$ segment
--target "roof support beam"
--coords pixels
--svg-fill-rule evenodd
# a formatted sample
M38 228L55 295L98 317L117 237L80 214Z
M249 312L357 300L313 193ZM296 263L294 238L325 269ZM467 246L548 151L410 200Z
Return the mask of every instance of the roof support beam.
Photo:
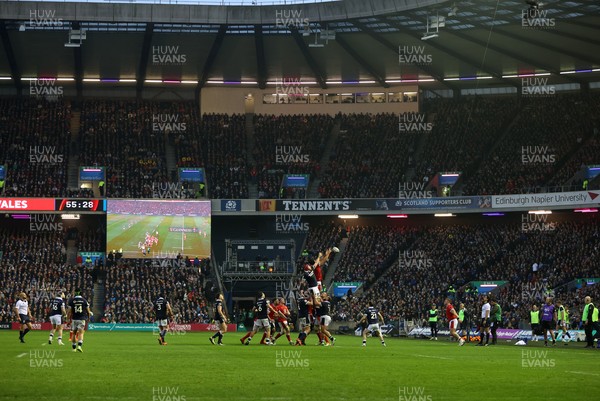
M83 64L81 47L75 47L73 55L74 55L74 75L76 90L76 94L77 98L81 98L83 94ZM72 23L72 29L77 30L81 29L80 22L76 21Z
M358 21L351 21L353 25L354 25L362 31L394 53L397 57L399 54L399 47L393 44L389 41L373 31L367 27L362 23ZM430 68L426 66L416 65L415 66L417 69L432 77L439 83L445 86L450 89L458 89L454 86L449 84L443 80L443 77L437 74Z
M141 98L143 88L146 78L148 59L150 53L150 49L152 41L154 23L147 23L145 32L143 42L137 76L136 91L137 98Z
M5 21L0 20L0 38L2 41L5 51L6 56L11 72L11 77L16 89L18 96L22 95L22 79L21 73L18 67L10 39L5 25Z
M262 25L255 25L254 29L256 34L254 36L255 40L255 44L257 64L257 81L259 89L265 89L267 80L266 61L264 47L263 34Z
M217 35L212 45L204 65L201 77L200 78L196 87L195 94L196 99L199 99L200 91L207 81L213 65L219 52L225 36L227 31L228 26L224 24L220 24Z
M377 81L379 85L385 88L389 88L391 86L386 83L385 79L354 49L346 40L342 35L336 35L336 42L352 57Z
M299 49L303 55L307 63L311 69L318 83L322 89L326 89L327 87L325 76L311 54L308 48L301 35L296 27L290 26L290 30L295 41Z
M452 34L463 39L495 51L501 54L505 54L521 63L528 64L533 67L544 70L561 77L572 82L579 83L581 84L581 81L571 76L565 75L560 75L560 71L556 70L550 66L540 62L540 60L531 58L526 56L522 56L517 54L512 51L487 42L481 39L475 38L455 30Z
M568 49L562 49L550 43L535 39L530 36L526 37L521 36L505 30L501 28L498 28L494 31L498 34L520 41L526 41L537 46L541 48L549 49L558 53L562 54L587 62L591 64L600 64L600 58L596 58L591 54L583 54L578 52L574 52Z

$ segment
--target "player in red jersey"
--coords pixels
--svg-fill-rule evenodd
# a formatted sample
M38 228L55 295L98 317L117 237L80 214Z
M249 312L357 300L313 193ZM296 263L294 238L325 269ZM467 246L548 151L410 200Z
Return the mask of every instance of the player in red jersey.
M286 337L290 345L294 345L294 342L292 342L290 334L290 328L288 324L288 320L290 317L290 312L283 297L280 297L277 306L275 307L279 314L275 317L280 327L280 331L274 339L273 343L275 346L275 341L285 334Z
M458 315L453 306L449 298L445 298L444 303L446 310L446 317L449 323L449 328L451 336L459 341L459 346L464 345L464 340L460 337L456 331L459 322Z
M319 256L320 257L316 260L316 264L313 269L314 271L315 277L317 281L319 291L323 291L322 284L323 276L322 269L322 265L324 265L328 260L332 252L332 248L330 248L326 250L325 254L320 253Z
M277 308L279 303L279 299L278 298L274 298L271 304L272 308L270 308L268 312L268 316L270 327L270 335L269 339L272 345L274 343L274 339L273 336L276 330L276 326L275 324L276 318L278 314Z

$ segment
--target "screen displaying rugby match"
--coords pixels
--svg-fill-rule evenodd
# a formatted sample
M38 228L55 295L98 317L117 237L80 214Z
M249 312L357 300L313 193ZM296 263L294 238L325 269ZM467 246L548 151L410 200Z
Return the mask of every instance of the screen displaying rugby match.
M192 257L205 258L210 256L211 230L211 201L148 200L107 200L107 252L122 249L123 258L176 258L179 253L184 257Z

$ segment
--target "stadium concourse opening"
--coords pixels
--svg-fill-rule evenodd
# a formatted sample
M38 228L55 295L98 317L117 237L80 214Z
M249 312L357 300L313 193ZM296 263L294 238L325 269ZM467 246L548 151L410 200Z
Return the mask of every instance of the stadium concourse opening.
M0 3L0 341L1 400L90 399L173 401L212 400L448 400L579 399L598 392L600 261L600 4L594 0L510 0L170 1L157 0L7 1Z

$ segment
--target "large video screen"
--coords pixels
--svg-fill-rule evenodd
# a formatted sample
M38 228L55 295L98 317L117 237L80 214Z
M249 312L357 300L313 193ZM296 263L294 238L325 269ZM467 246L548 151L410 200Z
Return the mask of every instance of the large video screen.
M123 258L176 258L179 253L183 257L192 257L205 258L210 256L211 230L211 201L148 200L107 200L107 252L122 249Z

